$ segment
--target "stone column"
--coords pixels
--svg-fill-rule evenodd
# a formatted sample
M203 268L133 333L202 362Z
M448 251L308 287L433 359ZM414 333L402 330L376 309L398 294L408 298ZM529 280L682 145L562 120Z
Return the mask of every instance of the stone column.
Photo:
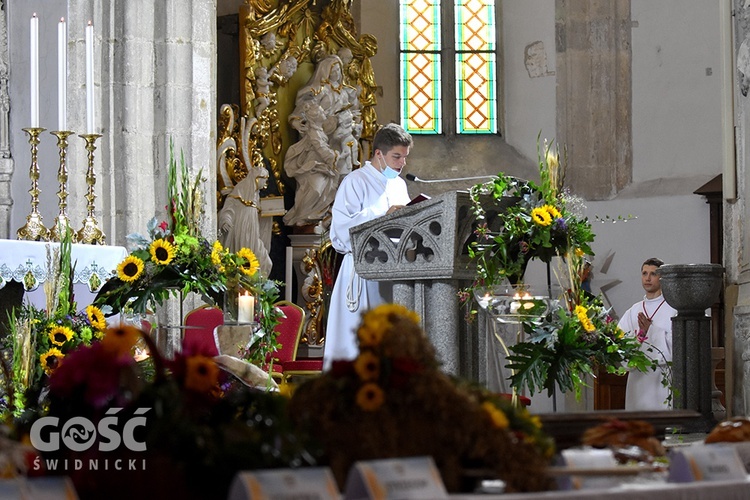
M13 201L11 195L11 179L14 172L14 162L11 156L9 137L9 113L10 107L9 84L9 63L7 17L7 2L0 0L0 238L11 238L10 218ZM2 316L0 322L5 322L5 316Z
M701 412L709 428L715 423L712 406L712 374L710 318L706 316L705 310L717 300L722 286L723 268L717 264L673 264L661 266L659 270L663 295L666 301L679 312L672 320L673 353L673 405L675 409L692 409Z

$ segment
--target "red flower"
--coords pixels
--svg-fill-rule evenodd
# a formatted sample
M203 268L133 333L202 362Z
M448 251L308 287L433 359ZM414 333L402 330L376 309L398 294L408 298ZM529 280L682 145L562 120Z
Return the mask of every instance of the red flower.
M58 397L65 398L82 391L86 402L94 408L102 408L122 393L120 383L123 370L134 364L134 359L128 353L122 354L107 349L100 343L95 343L89 347L80 347L66 355L66 362L61 364L50 377L50 393Z
M335 378L340 378L348 376L353 376L357 373L354 368L354 364L352 361L338 360L334 360L331 365L330 374Z

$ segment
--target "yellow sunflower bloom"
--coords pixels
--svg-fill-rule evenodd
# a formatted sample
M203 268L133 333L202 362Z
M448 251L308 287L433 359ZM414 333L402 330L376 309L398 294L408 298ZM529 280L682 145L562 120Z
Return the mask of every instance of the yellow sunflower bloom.
M149 250L153 262L160 265L168 265L174 258L176 253L176 249L169 241L162 239L157 239L151 243Z
M41 355L39 359L44 370L47 375L50 375L61 363L65 355L58 349L53 347L46 352Z
M354 367L361 380L368 381L375 380L379 376L380 368L380 359L371 352L369 351L362 351L354 362Z
M197 392L204 393L208 393L214 389L218 384L219 368L212 359L204 356L193 356L186 359L186 365L185 388Z
M375 326L364 322L357 331L359 342L362 347L373 347L379 345L387 329L390 325L389 323L385 323L381 326Z
M97 307L93 305L86 306L86 313L89 321L91 325L94 329L98 331L102 331L106 329L106 320L102 311Z
M246 261L240 266L240 270L246 275L251 276L255 274L260 269L260 264L257 258L253 252L249 249L245 248L241 248L237 253L237 256L242 258Z
M101 341L105 349L116 355L129 354L142 333L132 325L121 325L118 327L108 329Z
M531 215L532 219L537 225L544 226L549 226L552 222L552 218L549 212L543 207L538 207L533 209Z
M57 346L62 346L68 341L72 339L75 334L71 328L64 326L54 326L48 333L49 338L52 343Z
M144 264L142 260L136 256L130 255L123 260L117 267L118 278L125 282L131 283L137 280L143 272L144 268Z
M378 409L384 402L385 397L382 389L375 383L370 382L362 385L356 395L356 403L363 411L373 411Z
M596 329L595 325L593 323L589 318L586 318L581 320L581 322L585 330L590 333L595 331Z
M489 401L485 401L482 405L482 408L487 412L491 419L493 423L497 428L506 429L509 425L509 421L505 413Z
M562 214L561 213L555 206L551 205L545 205L543 208L548 212L553 219L557 219L562 218Z
M222 244L218 240L213 243L211 257L212 264L218 268L223 272L222 258L224 251Z

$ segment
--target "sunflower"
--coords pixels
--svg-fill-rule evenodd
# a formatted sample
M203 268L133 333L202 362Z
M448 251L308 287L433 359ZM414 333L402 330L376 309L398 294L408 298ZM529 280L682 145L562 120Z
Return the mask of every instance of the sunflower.
M157 239L151 243L149 250L152 261L160 265L168 265L174 258L176 253L176 249L169 241L162 239Z
M586 308L579 305L575 307L575 313L586 331L587 332L592 332L595 330L595 326L588 316L588 312Z
M354 367L361 380L369 381L377 379L380 369L380 362L379 358L369 351L362 351L354 362Z
M103 312L97 307L93 305L86 306L86 313L89 321L91 325L94 329L98 331L102 331L106 329L106 321Z
M220 272L224 272L224 267L222 263L222 258L224 251L222 244L218 240L213 243L211 255L211 260L214 266L216 266Z
M260 264L257 258L253 252L249 249L243 247L237 252L237 256L241 258L245 261L239 268L245 275L250 276L254 275L259 269Z
M62 346L68 341L72 339L75 334L71 328L64 326L54 326L48 333L49 338L52 343L57 346Z
M382 389L375 383L370 382L361 386L356 395L356 403L363 411L373 411L378 409L384 403L384 394Z
M39 359L46 374L49 375L58 367L59 367L64 357L63 353L57 348L53 347L46 352L41 355Z
M482 405L482 408L487 412L496 428L507 429L509 425L509 421L505 413L489 401L485 401Z
M130 255L123 260L117 267L118 278L125 282L131 283L137 280L143 272L144 268L144 264L142 260L134 255Z
M378 324L373 321L365 322L358 328L357 335L361 347L371 347L379 345L386 331L391 325L386 321L382 321Z
M551 205L545 205L543 208L548 212L553 219L558 219L562 218L562 214L561 213L555 206Z
M118 355L130 353L140 336L140 331L132 325L121 325L118 327L108 329L101 341L105 349Z
M214 389L218 385L219 368L213 360L207 357L198 355L190 357L186 359L186 365L185 388L197 392L204 393L208 393Z
M552 218L549 212L543 207L537 207L532 210L531 216L533 220L537 225L544 226L549 226L552 222Z

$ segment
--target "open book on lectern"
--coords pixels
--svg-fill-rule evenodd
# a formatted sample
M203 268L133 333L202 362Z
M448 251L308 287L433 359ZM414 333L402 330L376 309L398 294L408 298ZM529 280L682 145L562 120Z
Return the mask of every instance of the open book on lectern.
M431 199L431 197L423 193L420 193L420 194L416 196L412 199L410 201L406 206L412 206L423 201L425 201Z

